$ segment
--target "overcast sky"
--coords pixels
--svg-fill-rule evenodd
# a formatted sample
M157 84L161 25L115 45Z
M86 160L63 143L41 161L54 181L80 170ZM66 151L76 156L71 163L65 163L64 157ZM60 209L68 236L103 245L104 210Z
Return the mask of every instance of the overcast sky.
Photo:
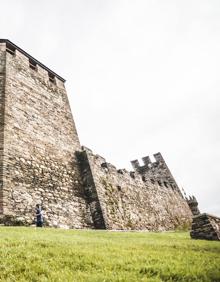
M188 194L193 194L198 198L200 210L220 216L220 0L208 0L154 0L58 0L1 0L0 38L7 38L63 77L67 79L66 86L81 143L104 157L119 168L131 168L129 161L161 151L180 187L184 187Z

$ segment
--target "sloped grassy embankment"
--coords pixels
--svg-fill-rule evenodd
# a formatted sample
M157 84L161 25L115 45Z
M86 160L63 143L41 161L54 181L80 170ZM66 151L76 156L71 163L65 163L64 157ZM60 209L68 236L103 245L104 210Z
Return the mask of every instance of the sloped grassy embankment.
M171 281L202 281L206 282L213 281L220 281L220 242L214 242L195 240L191 240L188 233L180 232L157 233L137 232L118 232L77 230L43 229L28 228L22 227L0 227L0 281L78 281Z

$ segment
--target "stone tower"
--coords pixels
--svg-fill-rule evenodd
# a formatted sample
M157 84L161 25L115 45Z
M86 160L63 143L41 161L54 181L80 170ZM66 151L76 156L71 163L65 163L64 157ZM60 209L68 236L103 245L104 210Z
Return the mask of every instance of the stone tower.
M87 226L87 206L82 188L75 152L80 149L80 145L70 108L64 84L65 80L8 40L0 39L0 46L0 143L0 166L1 170L0 177L0 217L2 221L11 221L32 223L36 203L46 206L46 222L51 225L67 225L81 228Z

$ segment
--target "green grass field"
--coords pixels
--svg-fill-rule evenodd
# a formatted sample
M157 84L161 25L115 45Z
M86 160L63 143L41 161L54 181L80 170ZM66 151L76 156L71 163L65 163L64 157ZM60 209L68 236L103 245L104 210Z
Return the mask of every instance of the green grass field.
M206 282L213 281L220 281L220 242L213 242L197 240L191 240L188 233L184 232L151 233L143 232L116 232L100 231L48 229L46 228L40 229L20 227L0 227L0 281L60 281L64 282L69 281L202 281Z

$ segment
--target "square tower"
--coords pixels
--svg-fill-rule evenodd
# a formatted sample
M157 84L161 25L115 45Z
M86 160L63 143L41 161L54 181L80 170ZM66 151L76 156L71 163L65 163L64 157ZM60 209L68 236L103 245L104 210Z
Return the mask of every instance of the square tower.
M85 220L87 216L87 205L85 200L75 152L80 150L80 144L70 108L64 84L65 80L28 54L23 50L8 40L0 38L0 222L12 224L22 223L29 224L33 223L35 205L40 203L45 211L45 221L52 226L61 226L66 225L72 227L79 228L87 226Z

